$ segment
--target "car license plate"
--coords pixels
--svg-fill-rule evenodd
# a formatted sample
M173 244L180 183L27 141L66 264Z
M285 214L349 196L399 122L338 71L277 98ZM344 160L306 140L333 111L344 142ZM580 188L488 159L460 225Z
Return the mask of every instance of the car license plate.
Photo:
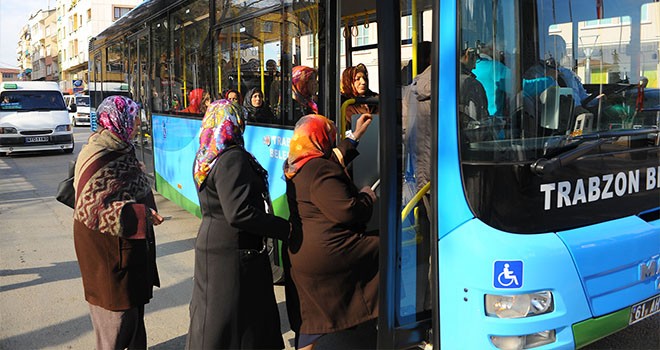
M660 312L660 293L658 295L634 305L631 308L630 314L629 325L633 324Z
M49 141L49 137L45 136L39 136L35 137L26 137L25 140L26 143L32 143L43 142L47 142Z

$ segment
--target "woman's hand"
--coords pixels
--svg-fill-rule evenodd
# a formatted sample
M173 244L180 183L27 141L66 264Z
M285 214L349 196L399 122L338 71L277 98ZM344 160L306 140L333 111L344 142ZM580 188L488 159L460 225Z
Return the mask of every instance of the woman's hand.
M156 226L160 224L164 221L164 218L158 214L155 210L150 208L151 214L151 220L154 226Z
M377 197L374 191L368 186L364 186L360 191L360 193L366 193L372 200L372 202L376 202Z
M355 129L353 133L354 137L355 135L356 140L359 140L363 135L366 131L372 120L372 115L368 113L364 114L363 114L357 119Z

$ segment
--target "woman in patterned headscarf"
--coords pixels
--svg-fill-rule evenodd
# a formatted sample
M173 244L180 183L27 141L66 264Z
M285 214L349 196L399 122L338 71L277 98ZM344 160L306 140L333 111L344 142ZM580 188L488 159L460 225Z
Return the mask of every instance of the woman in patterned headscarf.
M335 157L340 154L346 164L357 156L356 146L357 140L366 130L372 116L364 114L356 123L355 140L345 139L339 145L340 152L332 151L335 144L336 130L333 122L321 115L308 115L300 119L296 125L290 144L290 153L284 169L287 180L287 193L292 231L288 244L285 283L287 310L292 330L296 333L296 349L311 349L321 335L350 328L378 316L378 254L379 236L365 234L366 225L371 216L376 195L368 186L358 191L341 161Z
M294 66L292 69L291 83L292 81L293 117L293 123L297 122L301 117L310 114L314 114L318 113L318 107L315 100L318 89L317 72L315 69L305 66Z
M130 99L122 96L111 96L102 101L97 110L99 129L90 136L88 142L82 149L76 162L74 187L76 191L76 202L74 212L74 244L81 272L85 296L88 301L96 338L96 349L147 348L144 322L144 306L151 299L153 286L160 286L156 265L155 243L153 227L164 220L156 211L156 207L149 180L136 156L134 147L131 142L139 128L139 106Z
M198 232L195 249L194 285L190 307L190 324L187 342L187 349L282 349L284 345L280 330L280 320L273 288L273 279L265 239L269 237L286 240L290 230L289 222L273 215L268 192L267 173L250 153L245 150L243 140L244 122L243 107L227 100L218 100L210 105L203 119L200 134L200 145L194 162L193 177L197 187L202 216L202 222Z

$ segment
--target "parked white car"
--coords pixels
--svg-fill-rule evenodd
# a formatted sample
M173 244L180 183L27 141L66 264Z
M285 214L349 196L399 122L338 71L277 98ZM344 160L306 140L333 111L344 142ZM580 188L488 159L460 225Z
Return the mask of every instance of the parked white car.
M65 102L68 109L70 110L69 115L71 122L73 126L85 125L90 126L90 95L64 95ZM76 108L72 108L75 103Z
M0 154L24 151L62 150L66 153L73 153L74 145L73 133L68 111L62 94L56 82L27 81L10 81L0 83Z

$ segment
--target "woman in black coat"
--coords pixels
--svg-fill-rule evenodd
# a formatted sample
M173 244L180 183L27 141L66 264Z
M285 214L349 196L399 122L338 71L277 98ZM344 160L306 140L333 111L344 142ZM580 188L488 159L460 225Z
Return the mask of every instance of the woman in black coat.
M242 135L244 128L242 107L226 100L212 102L204 116L200 138L200 147L197 153L194 166L194 179L197 186L202 214L202 221L195 244L194 288L190 308L191 319L187 343L187 349L280 349L284 347L280 329L280 320L273 288L272 274L265 243L266 236L286 240L290 230L289 222L271 214L271 205L268 193L267 173L250 153L244 149Z
M247 117L248 121L252 122L263 123L272 123L275 121L275 117L270 108L264 101L264 96L260 89L255 87L249 90L244 101L244 107L247 113Z

